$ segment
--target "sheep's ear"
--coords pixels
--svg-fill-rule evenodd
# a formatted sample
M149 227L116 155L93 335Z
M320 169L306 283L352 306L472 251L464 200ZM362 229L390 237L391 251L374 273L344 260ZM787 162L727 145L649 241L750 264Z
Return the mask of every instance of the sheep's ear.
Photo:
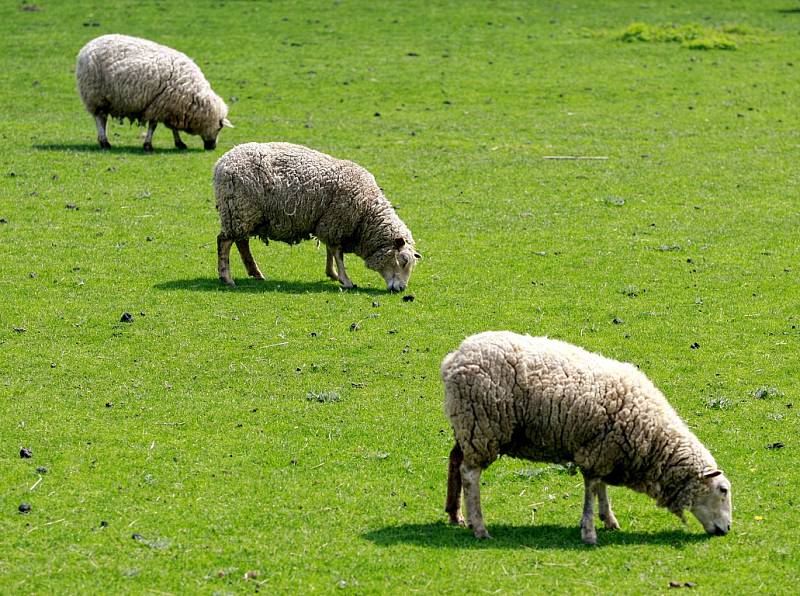
M420 260L422 259L422 255L417 252L414 252L413 255L416 260Z
M231 128L235 128L233 124L226 118L223 118L222 122L222 126L225 127Z
M700 474L700 478L708 479L716 477L722 474L721 470L710 468L705 468Z
M394 239L394 248L398 250L402 248L406 244L405 240L401 237Z

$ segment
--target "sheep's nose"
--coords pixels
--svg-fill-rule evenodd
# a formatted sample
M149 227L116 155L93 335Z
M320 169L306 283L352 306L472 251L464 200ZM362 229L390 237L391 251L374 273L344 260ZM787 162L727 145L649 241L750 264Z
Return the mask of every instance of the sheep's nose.
M216 148L216 140L204 140L204 149L207 150L212 150Z
M715 526L715 528L714 535L718 536L722 536L726 535L729 530L729 525L727 529L722 528L718 526Z

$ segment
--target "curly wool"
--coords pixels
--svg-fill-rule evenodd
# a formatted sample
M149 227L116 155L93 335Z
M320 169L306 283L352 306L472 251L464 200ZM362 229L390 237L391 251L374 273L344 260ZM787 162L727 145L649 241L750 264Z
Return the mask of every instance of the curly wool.
M538 461L559 463L574 462L587 477L601 478L606 484L627 486L657 499L657 504L677 513L691 506L695 496L705 490L700 477L703 470L717 467L713 457L680 419L659 390L634 366L609 359L564 342L541 337L523 336L508 332L486 332L467 338L456 351L446 357L441 368L445 389L445 408L466 463L484 468L502 454Z
M228 110L224 101L215 93L197 65L183 53L148 40L122 35L113 34L99 37L87 43L78 54L76 73L79 93L88 112L94 116L103 115L140 122L160 122L173 129L199 135L207 140L215 139Z
M241 239L255 234L266 242L271 239L293 244L314 236L328 246L342 247L343 252L352 252L365 259L379 259L382 252L391 250L395 239L400 237L413 246L412 233L399 218L369 172L351 161L341 160L303 146L286 143L247 143L235 147L220 158L214 167L214 185L221 226L222 235L231 239Z

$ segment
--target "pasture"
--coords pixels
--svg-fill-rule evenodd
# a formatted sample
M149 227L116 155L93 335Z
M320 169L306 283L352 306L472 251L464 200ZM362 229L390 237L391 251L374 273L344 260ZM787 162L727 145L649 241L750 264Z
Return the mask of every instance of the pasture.
M497 2L231 1L12 1L0 5L3 105L0 126L0 593L447 593L663 593L687 582L703 593L792 593L797 576L800 301L800 174L800 5L792 0ZM580 542L582 479L554 466L502 458L483 474L483 513L494 540L477 542L468 530L448 526L443 508L451 432L443 412L439 362L467 335L491 328L560 338L641 367L710 450L733 484L734 523L729 536L710 539L691 515L687 526L646 497L623 488L609 489L622 530L600 531L596 548ZM325 251L311 242L294 245L250 243L267 281L249 280L234 248L231 261L236 290L219 283L216 272L217 219L211 182L214 161L237 143L280 140L300 143L369 168L410 229L423 256L404 295L387 294L383 280L352 254L346 259L356 290L342 291L324 275ZM229 107L234 129L222 130L216 151L203 151L200 138L184 134L189 150L177 152L165 127L156 129L153 154L142 153L143 128L109 122L110 151L101 151L74 84L75 55L88 40L105 33L125 33L167 44L191 56Z

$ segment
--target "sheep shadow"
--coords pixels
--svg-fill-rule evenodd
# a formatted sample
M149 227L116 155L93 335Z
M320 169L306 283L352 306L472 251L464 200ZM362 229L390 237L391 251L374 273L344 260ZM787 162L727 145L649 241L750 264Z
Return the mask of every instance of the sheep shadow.
M589 546L582 543L578 526L570 527L552 525L520 526L493 524L487 527L494 539L488 540L476 540L469 529L454 526L442 521L429 523L389 526L363 533L362 537L379 546L387 547L402 544L439 548L480 549L541 549L582 551L587 549L631 545L648 545L670 546L678 549L710 539L708 535L679 530L670 530L654 532L628 531L624 530L610 531L598 527L598 542L596 546Z
M154 147L153 153L144 152L141 145L130 146L126 145L115 145L108 149L102 149L98 143L51 143L49 144L33 144L34 149L41 151L54 151L84 153L101 153L110 155L117 154L143 155L143 156L159 154L174 154L201 153L205 151L202 147L189 147L186 149L180 150L173 147L166 147L162 148Z
M291 294L318 293L351 293L375 295L387 294L386 290L357 287L346 291L332 281L322 280L313 281L283 280L274 279L260 280L248 278L235 279L236 288L230 288L216 278L204 277L195 277L197 278L173 280L156 284L152 287L160 290L171 291L229 292L252 293L272 293L276 292Z

